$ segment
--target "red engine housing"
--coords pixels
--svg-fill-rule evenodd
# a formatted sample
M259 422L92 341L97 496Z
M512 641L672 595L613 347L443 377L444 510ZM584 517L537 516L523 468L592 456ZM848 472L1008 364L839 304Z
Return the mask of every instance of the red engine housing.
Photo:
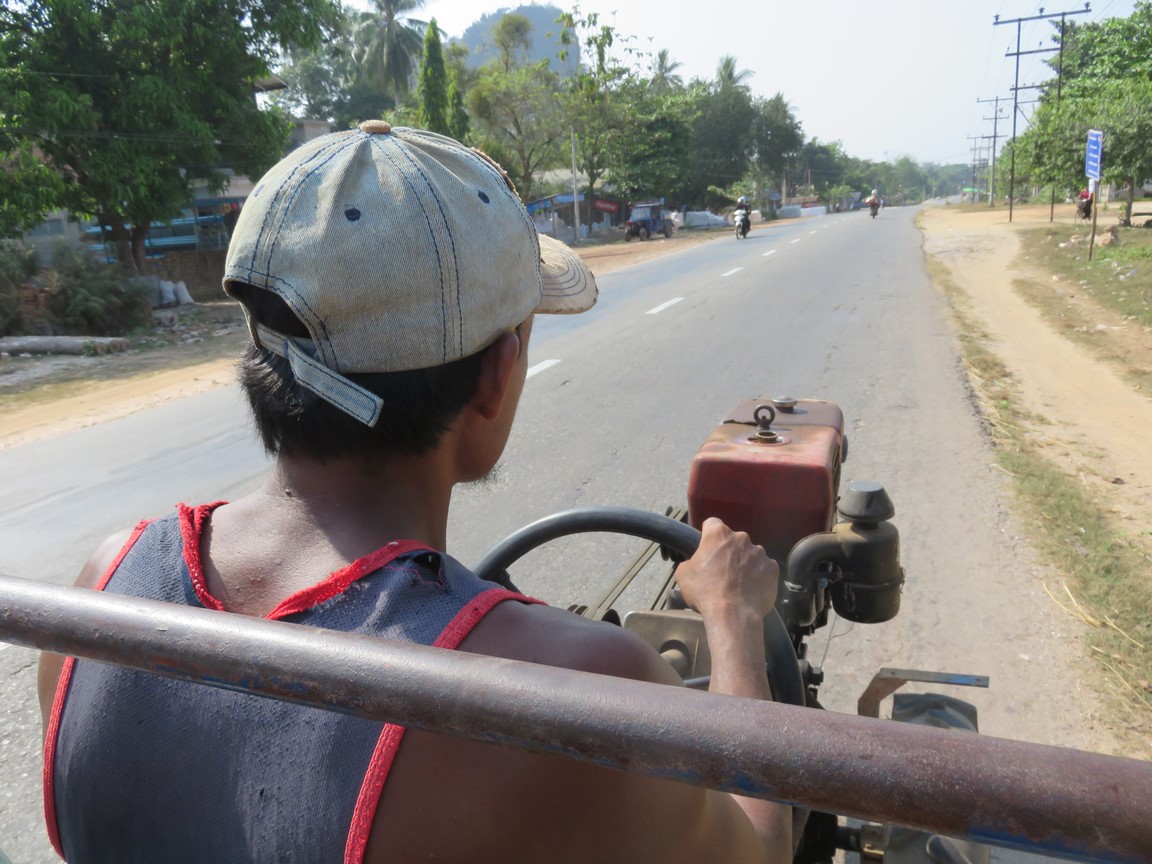
M789 401L761 398L738 403L700 448L691 465L688 487L689 523L698 529L708 517L718 517L733 529L744 531L774 559L784 562L794 545L808 535L829 530L834 522L841 466L846 446L841 408L833 402L796 399L794 407L788 408ZM762 440L754 415L759 405L771 405L777 414L770 428L778 437L774 443Z

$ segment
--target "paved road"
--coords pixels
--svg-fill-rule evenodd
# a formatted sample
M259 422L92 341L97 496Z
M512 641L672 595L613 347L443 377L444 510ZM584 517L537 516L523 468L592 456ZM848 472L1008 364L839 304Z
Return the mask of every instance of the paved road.
M1060 669L1063 659L1039 653L1060 623L1043 612L1031 559L1004 506L1003 489L968 401L942 301L927 281L912 209L887 209L876 221L859 212L759 227L743 242L729 236L600 278L602 302L588 315L537 319L520 417L499 480L460 492L454 510L448 548L469 564L506 533L550 512L590 504L616 504L658 510L683 501L689 463L697 447L732 405L754 396L792 394L836 401L844 408L852 448L844 477L880 479L894 497L909 577L900 618L879 627L841 624L813 640L812 656L829 674L822 698L832 710L853 711L856 697L877 667L888 666L993 674L993 692L973 694L985 733L1075 746L1090 702L1075 679L1061 680L1036 668ZM0 452L6 494L0 506L0 572L57 582L70 581L99 538L183 502L235 497L256 485L267 463L248 433L239 396L226 388L46 442ZM3 758L0 765L0 845L17 864L53 861L39 824L37 728L31 652L0 649ZM628 542L598 536L563 542L529 556L512 574L524 590L558 605L590 600L622 566L633 547ZM623 597L622 607L639 601L639 593Z

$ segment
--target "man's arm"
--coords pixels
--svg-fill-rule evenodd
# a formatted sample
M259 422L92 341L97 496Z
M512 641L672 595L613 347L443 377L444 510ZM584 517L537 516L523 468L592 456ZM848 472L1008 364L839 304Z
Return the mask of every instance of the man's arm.
M366 861L458 860L566 864L605 862L668 864L786 864L792 860L790 807L555 757L410 730L400 748L382 798ZM713 660L713 691L754 698L770 698L764 663L762 619L775 604L777 568L761 549L717 520L705 522L699 552L678 568L677 577L686 600L704 616ZM676 686L683 684L668 663L638 637L621 628L588 620L556 608L503 603L487 615L460 646L461 650ZM428 819L431 799L437 812L453 813L452 831L400 831L397 826L416 826Z
M115 559L120 550L130 537L132 532L128 530L110 536L100 545L86 563L74 584L78 587L94 588ZM38 694L42 717L43 730L47 731L58 681L65 659L64 655L41 651L38 668Z
M677 569L676 577L685 601L703 616L712 662L710 692L767 700L772 698L765 670L763 619L774 609L778 580L778 565L764 553L763 547L751 545L747 534L732 531L718 519L710 518L702 525L702 541L696 554ZM734 796L736 802L749 818L772 861L790 861L792 857L791 807L759 799Z

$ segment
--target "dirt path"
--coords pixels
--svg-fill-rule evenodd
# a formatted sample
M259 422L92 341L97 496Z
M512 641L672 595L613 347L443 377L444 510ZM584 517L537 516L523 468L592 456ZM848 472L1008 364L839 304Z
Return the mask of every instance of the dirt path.
M1148 530L1152 525L1152 462L1147 455L1148 430L1152 427L1152 399L1126 384L1114 368L1055 330L1012 287L1019 280L1051 281L1052 277L1021 258L1018 231L1049 222L1048 206L1016 208L1012 224L1003 210L973 213L947 207L934 207L924 212L925 252L945 265L969 302L968 312L987 335L987 346L1012 372L1025 413L1032 415L1031 432L1058 466L1112 502L1112 509L1135 540L1152 551ZM1147 334L1127 334L1127 338L1148 340Z

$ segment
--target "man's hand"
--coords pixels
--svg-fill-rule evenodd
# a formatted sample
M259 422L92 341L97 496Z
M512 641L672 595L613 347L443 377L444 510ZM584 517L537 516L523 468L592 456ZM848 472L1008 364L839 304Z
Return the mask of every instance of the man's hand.
M706 618L738 611L750 612L761 620L770 613L775 603L780 568L775 561L768 557L762 547L751 543L747 533L732 531L718 518L709 518L703 523L700 544L695 554L677 567L676 578L686 603Z

